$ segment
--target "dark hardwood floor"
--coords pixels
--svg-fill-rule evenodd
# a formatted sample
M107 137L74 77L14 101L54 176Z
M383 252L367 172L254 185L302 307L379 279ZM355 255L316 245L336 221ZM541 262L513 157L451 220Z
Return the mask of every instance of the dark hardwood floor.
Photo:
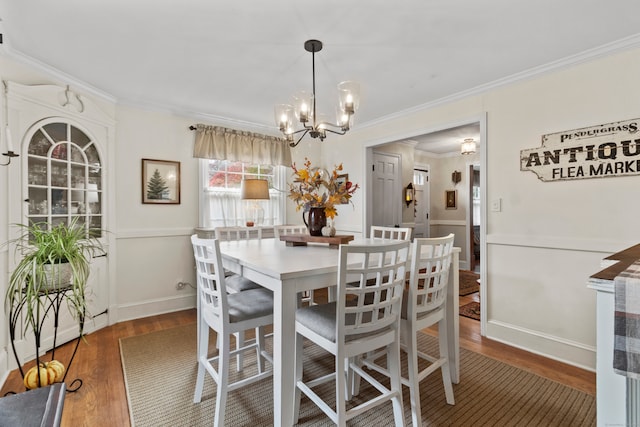
M86 341L82 342L67 378L67 384L74 378L81 378L84 384L77 392L66 395L62 420L62 425L67 427L88 426L130 426L128 409L119 350L119 339L174 327L195 322L196 313L194 309L118 323L86 336ZM479 322L465 317L460 317L460 345L466 348L578 389L595 396L595 373L586 371L481 337ZM0 391L0 396L10 391L23 392L24 388L18 370L11 373ZM57 350L56 358L67 361L72 347L68 345ZM468 296L460 297L461 305L473 300L480 300L477 292ZM429 333L436 334L431 329Z

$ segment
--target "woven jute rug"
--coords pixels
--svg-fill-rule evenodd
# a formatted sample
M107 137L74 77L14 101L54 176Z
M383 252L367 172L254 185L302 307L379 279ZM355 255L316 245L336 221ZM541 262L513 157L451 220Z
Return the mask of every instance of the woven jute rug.
M447 406L440 373L435 372L421 383L422 418L425 426L596 426L596 408L595 397L462 348L461 353L461 381L454 387L456 405ZM196 358L196 324L119 340L132 424L137 427L150 426L210 426L213 422L215 399L215 384L207 374L202 403L193 404L193 394L197 369ZM225 426L273 426L273 408L272 378L229 393ZM333 369L333 358L313 344L307 343L305 349L305 376L314 377ZM349 426L393 426L392 408L390 402L349 421ZM315 405L303 396L299 426L325 426L333 425ZM436 343L434 337L422 336L419 341L420 348L430 351ZM407 388L403 386L406 424L411 426L411 415ZM360 397L371 396L378 393L363 380ZM334 392L329 384L323 392L330 396ZM234 363L231 372L236 376ZM214 351L215 338L210 349ZM247 355L247 364L253 359Z

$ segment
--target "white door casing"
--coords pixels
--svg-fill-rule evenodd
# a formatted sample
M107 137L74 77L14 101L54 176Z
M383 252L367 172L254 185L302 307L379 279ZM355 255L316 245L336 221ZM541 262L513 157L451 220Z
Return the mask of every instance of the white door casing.
M422 167L414 169L414 175L413 184L415 191L415 223L413 235L414 238L426 238L430 237L430 222L429 218L430 210L430 191L429 172L426 167Z

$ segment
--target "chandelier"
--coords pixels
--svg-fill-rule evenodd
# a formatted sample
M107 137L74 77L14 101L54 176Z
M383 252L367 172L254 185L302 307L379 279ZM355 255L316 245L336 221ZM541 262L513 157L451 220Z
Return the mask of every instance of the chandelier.
M465 138L461 145L461 154L472 154L476 152L476 144L473 138L467 138L466 140Z
M336 110L336 123L320 120L316 110L315 53L321 51L323 46L321 41L311 39L304 43L305 50L312 53L312 93L301 91L293 97L293 105L285 104L275 105L274 110L276 123L291 147L297 146L304 136L308 134L313 138L318 138L323 142L327 132L343 135L347 132L352 124L353 116L359 105L359 83L348 81L338 84L339 98L339 104ZM298 121L302 128L294 128L294 121ZM294 135L302 133L294 143Z

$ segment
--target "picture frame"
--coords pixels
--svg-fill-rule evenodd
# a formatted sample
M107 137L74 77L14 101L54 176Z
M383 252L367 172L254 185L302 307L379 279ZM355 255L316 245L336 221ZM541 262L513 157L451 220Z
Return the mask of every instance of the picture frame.
M457 190L446 190L445 193L445 208L448 209L457 209Z
M337 176L336 181L337 184L342 185L347 183L349 179L349 175L347 174L341 174ZM348 204L349 202L347 201L345 202L341 202L341 204Z
M174 161L151 159L146 159L142 158L142 204L180 204L180 162Z

